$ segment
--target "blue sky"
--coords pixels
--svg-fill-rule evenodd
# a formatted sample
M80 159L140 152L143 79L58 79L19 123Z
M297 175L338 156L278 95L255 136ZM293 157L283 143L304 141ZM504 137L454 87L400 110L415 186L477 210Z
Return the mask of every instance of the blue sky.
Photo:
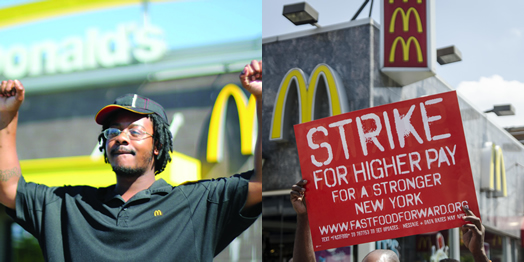
M0 8L4 8L16 5L28 3L35 2L39 2L39 0L3 0L1 1L0 2Z
M166 40L170 49L190 47L250 39L260 38L262 34L261 21L262 17L261 10L261 0L254 1L236 0L193 0L189 1L153 2L149 4L149 12L150 22L164 30ZM0 41L0 47L7 48L14 44L23 44L29 46L33 43L48 39L58 41L70 36L83 36L87 28L92 27L98 28L101 32L110 31L115 31L117 24L128 22L134 22L140 25L143 20L142 5L137 5L73 14L5 28L0 28L0 33L3 37ZM6 7L10 5L36 1L23 1L5 0L0 2L0 7Z

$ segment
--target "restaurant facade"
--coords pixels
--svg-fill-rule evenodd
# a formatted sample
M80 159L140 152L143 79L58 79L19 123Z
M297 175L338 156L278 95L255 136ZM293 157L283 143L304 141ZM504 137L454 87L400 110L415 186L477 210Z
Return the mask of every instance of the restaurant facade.
M414 69L409 66L392 67L380 61L384 54L389 54L382 38L382 31L389 30L388 26L381 25L372 19L367 18L263 39L264 80L263 153L265 160L263 172L263 261L287 261L292 257L296 223L296 215L289 199L290 187L302 178L293 125L330 116L391 103L455 90L435 72L435 46L422 47L422 52L417 52L414 41L407 41L393 54L398 61L408 49L408 64L412 60L431 60L419 69ZM522 231L524 212L523 200L524 146L502 128L495 124L458 92L458 99L477 199L483 224L486 228L484 247L492 261L523 261ZM458 228L446 230L331 249L316 252L317 261L360 261L369 252L375 249L390 249L399 255L402 262L422 261L433 262L447 257L465 261L473 261L471 254L463 245L462 234ZM417 28L417 23L411 21L409 28ZM421 26L430 26L429 18Z

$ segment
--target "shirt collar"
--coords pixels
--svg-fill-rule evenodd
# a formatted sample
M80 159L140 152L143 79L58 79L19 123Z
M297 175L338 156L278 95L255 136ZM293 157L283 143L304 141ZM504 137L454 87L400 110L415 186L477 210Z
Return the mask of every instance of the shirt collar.
M132 198L133 201L140 199L146 199L150 198L152 194L167 194L174 188L164 180L165 179L160 178L153 183L149 188L139 192ZM100 188L99 193L102 197L102 202L106 203L116 198L122 200L121 196L114 191L115 185L110 186L105 188Z

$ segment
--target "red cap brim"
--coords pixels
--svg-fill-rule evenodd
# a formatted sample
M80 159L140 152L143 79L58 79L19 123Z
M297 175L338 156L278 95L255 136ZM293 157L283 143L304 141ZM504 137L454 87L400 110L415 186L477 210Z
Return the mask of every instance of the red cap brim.
M103 125L106 120L109 115L116 110L122 109L135 113L143 115L147 115L155 113L146 109L132 108L129 107L112 104L104 107L96 114L95 119L96 123L100 124L98 125Z

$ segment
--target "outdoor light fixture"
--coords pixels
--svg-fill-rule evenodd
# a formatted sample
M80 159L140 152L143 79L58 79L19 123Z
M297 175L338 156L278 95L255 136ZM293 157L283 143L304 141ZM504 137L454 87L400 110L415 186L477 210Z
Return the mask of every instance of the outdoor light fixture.
M300 2L302 3L297 3L284 6L283 11L283 15L294 24L297 25L310 24L320 28L316 23L318 22L318 12L305 2Z
M437 49L437 62L441 65L449 64L450 63L457 62L462 60L460 51L454 46L451 46L443 48Z
M515 111L514 107L510 104L505 104L507 105L495 105L493 109L485 111L484 112L484 113L488 113L492 112L496 114L498 116L504 116L515 115Z

